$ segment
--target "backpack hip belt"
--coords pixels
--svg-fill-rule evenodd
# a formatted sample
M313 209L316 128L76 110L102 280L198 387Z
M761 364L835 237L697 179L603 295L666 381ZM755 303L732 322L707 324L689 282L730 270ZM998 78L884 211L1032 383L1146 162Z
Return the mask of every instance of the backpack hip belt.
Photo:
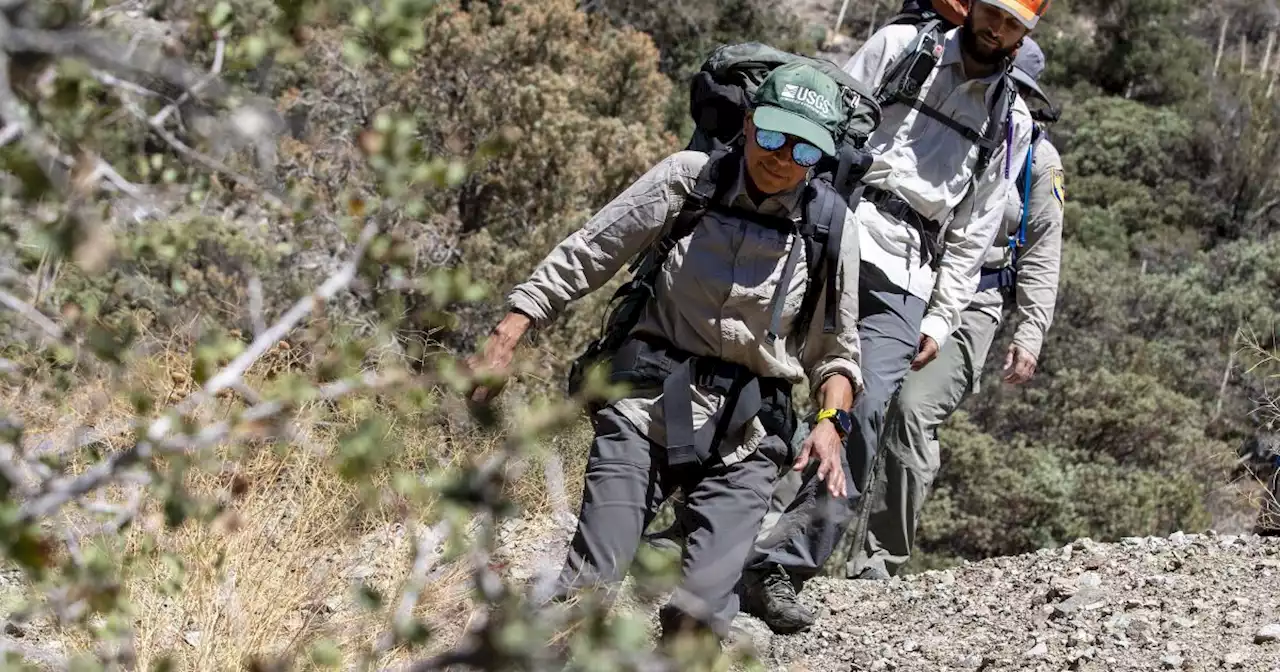
M1017 281L1017 270L1012 266L1006 266L999 268L981 268L980 277L976 292L980 293L995 288L1000 289L1007 304L1012 298L1012 291Z
M613 356L610 382L650 387L660 385L662 389L662 409L665 421L668 466L706 464L718 453L718 447L726 436L737 436L753 418L759 417L767 433L786 438L794 432L796 419L791 404L791 383L783 379L756 375L744 366L713 357L697 356L679 349L659 337L636 335L627 339ZM711 389L727 398L722 408L695 432L692 417L692 389L694 385Z
M942 230L941 224L920 214L905 200L893 193L873 186L866 186L863 197L874 204L883 213L893 217L917 230L920 238L920 247L921 265L928 265L936 271L940 263L940 238Z

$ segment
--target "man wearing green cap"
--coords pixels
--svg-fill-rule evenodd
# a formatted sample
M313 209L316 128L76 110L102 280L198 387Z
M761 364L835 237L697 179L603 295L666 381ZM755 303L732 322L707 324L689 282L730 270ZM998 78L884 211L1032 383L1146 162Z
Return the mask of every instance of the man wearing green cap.
M834 424L846 415L860 386L858 334L858 237L852 214L845 208L841 220L851 235L831 233L832 257L810 303L805 240L796 232L806 210L813 166L832 153L846 111L838 84L812 66L800 63L777 67L757 91L739 144L726 153L678 152L660 162L555 248L508 297L509 311L471 362L472 369L502 377L512 361L515 347L530 326L546 327L574 300L602 286L633 257L665 249L665 257L642 257L658 270L640 316L612 357L612 381L630 384L629 393L592 413L595 436L590 451L579 523L553 597L562 599L581 587L615 584L623 577L657 508L677 487L686 493L690 527L680 585L660 614L664 638L686 630L709 630L724 638L739 605L734 591L780 470L817 463L818 478L834 497L845 497L846 473L841 465L842 436ZM805 379L833 419L820 421L796 454L789 441L795 424L789 390ZM472 401L485 402L496 390L476 388ZM812 315L801 317L805 305L814 306Z

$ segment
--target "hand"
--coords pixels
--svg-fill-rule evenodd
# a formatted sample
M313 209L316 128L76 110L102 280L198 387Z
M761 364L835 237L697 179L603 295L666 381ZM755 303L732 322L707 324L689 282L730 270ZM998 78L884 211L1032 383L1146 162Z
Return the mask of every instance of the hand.
M481 352L467 359L466 366L472 375L498 376L501 381L492 386L476 385L470 395L470 401L477 403L485 403L501 392L513 360L516 347L520 340L531 324L531 320L525 315L513 312L508 314L494 329L485 343Z
M1005 376L1003 380L1007 383L1017 385L1023 384L1032 379L1036 370L1037 362L1036 357L1024 349L1015 344L1011 344L1008 350L1004 366Z
M919 370L935 359L938 353L939 349L936 341L929 336L921 334L919 341L918 352L911 364L911 370Z
M844 443L832 421L824 419L817 424L803 442L801 452L793 466L793 470L802 471L812 459L817 459L819 463L817 477L827 485L828 490L832 496L842 498L847 496L846 481L842 461Z

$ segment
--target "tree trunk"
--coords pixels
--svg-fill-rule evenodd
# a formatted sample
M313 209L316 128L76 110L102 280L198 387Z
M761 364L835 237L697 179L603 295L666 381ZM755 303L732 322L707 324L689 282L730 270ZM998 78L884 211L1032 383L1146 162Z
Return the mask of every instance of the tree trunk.
M849 0L843 0L841 4L833 31L833 34L838 35L844 19L849 4Z

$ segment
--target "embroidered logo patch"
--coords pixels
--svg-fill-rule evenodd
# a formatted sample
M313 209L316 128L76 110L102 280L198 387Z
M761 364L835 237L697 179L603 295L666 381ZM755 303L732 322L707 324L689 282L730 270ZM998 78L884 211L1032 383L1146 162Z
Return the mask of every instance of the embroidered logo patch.
M1058 201L1060 206L1064 206L1065 202L1064 169L1056 168L1051 171L1051 177L1053 193L1055 197Z

